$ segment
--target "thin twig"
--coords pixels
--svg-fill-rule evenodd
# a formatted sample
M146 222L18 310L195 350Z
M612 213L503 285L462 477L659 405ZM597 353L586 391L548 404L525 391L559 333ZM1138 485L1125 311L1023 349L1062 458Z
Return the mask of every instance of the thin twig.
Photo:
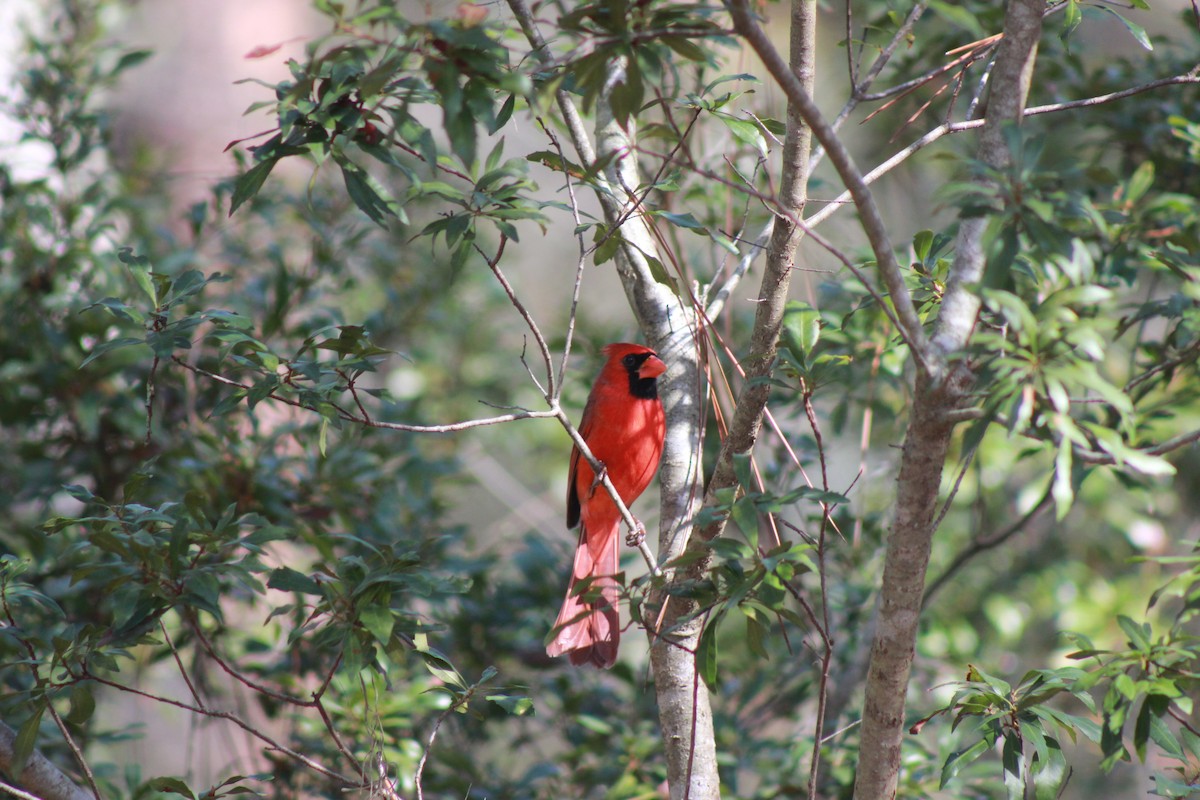
M942 522L949 510L953 501L959 490L962 482L968 469L974 458L977 451L977 446L969 451L960 468L952 488L944 502L940 511L934 521L931 530L935 532L939 529Z
M1052 492L1048 490L1037 504L1018 520L1001 530L976 537L961 551L956 555L942 573L927 586L922 602L922 607L927 606L931 598L969 561L977 555L1000 545L1021 531L1052 505Z
M452 713L459 707L460 702L454 702L445 709L436 719L414 773L414 782L417 800L424 800L422 781L425 765L441 726L448 717Z
M232 712L217 711L192 705L184 702L131 687L93 674L85 671L84 677L117 690L175 707L210 718L227 720L266 744L273 750L280 752L325 776L339 781L349 787L358 786L355 781L276 741L266 734L255 728Z
M152 444L152 432L154 413L154 408L157 391L157 372L160 362L160 357L156 354L153 359L147 379L145 405L146 411L146 423L144 441L145 447Z
M66 724L51 702L47 702L45 708L54 721L67 745L84 774L85 779L96 800L103 800L91 768L84 756L81 749L75 741Z
M760 253L764 252L774 226L775 216L772 217L738 261L737 265L705 308L703 312L709 327L716 318L721 314L728 299L748 270L750 266Z
M525 419L544 419L556 417L552 410L540 411L524 410L520 412L439 425L413 425L365 419L359 417L337 408L339 418L365 427L419 433L445 433L462 431L474 428ZM225 385L248 391L253 387L187 363L174 355L173 361L188 370ZM319 409L274 391L267 396L271 399L299 408L319 413Z
M184 667L179 653L172 640L167 630L161 615L158 620L160 629L176 663L178 669L194 700L199 707L205 708L205 705L200 695L194 685L187 671Z
M13 796L22 800L44 800L34 795L29 793L0 780L0 791Z
M552 360L548 345L532 315L521 301L499 266L500 260L504 252L508 237L502 234L495 255L489 258L475 245L476 249L483 255L491 271L501 285L511 303L530 329L543 361L547 376L548 386L545 390L530 372L530 376L543 394L548 400L556 395L556 386Z
M833 506L822 499L820 504L822 511L817 543L817 566L822 613L821 623L818 627L823 644L820 660L821 667L817 695L817 710L814 725L814 742L818 742L823 734L828 698L828 685L833 656L833 649L831 640L828 595L828 578L825 559L828 529ZM814 437L822 479L822 491L829 492L827 464L821 429L812 402L812 391L802 384L802 396L805 413ZM821 748L819 744L814 744L810 758L810 771L808 783L809 800L816 800Z
M235 668L217 653L215 648L204 633L196 619L189 614L182 614L183 618L188 625L208 656L228 675L248 688L260 694L286 704L306 708L315 707L317 701L303 699L254 681Z
M747 0L737 0L730 5L735 28L760 58L798 113L810 127L814 136L825 148L837 172L851 193L859 213L861 225L875 255L878 270L889 292L898 322L898 330L909 345L914 362L921 371L931 375L940 373L942 368L931 347L893 251L889 235L876 202L848 151L823 116L813 100L751 14Z
M1200 66L1187 73L1157 80L1116 92L1078 100L1026 108L1023 113L1026 117L1060 112L1106 104L1127 97L1167 86L1200 83ZM984 125L984 118L971 118L966 120L943 124L931 129L921 137L863 175L864 183L871 184L921 150L946 135L977 129ZM824 207L804 220L808 226L815 227L852 200L850 191L844 191Z
M551 394L553 403L559 401L572 345L581 293L582 279L586 263L588 249L582 228L582 220L571 174L564 166L563 170L565 187L569 198L569 204L574 222L579 251L571 300L564 337L564 344L556 381L553 385L554 390ZM567 163L565 154L558 138L549 127L539 118L539 124L547 135L562 164Z
M872 64L860 83L856 83L852 76L851 85L851 95L830 125L836 132L864 98L864 94L881 72L901 42L907 39L914 25L923 14L928 0L921 0L913 6L905 20ZM809 160L809 173L815 170L825 156L824 147L818 147ZM849 54L851 38L847 33L847 50ZM850 23L847 19L848 28Z
M634 517L616 490L603 464L592 453L586 442L559 405L554 404L552 408L554 415L562 425L581 454L592 468L597 480L608 492L632 536L640 531L644 532L644 528ZM641 536L636 546L654 577L662 576L662 572L653 553Z

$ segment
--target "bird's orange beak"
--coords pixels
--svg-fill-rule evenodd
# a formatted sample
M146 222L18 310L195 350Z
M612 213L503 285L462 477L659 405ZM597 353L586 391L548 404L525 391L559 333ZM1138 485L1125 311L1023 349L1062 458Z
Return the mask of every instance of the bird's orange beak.
M664 373L667 369L667 365L655 355L650 355L643 363L638 372L638 377L644 379L655 378Z

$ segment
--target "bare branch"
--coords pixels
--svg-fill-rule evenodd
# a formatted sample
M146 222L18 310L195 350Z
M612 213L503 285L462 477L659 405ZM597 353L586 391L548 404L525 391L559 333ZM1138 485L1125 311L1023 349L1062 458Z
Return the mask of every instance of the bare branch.
M414 784L418 800L424 800L422 781L424 769L430 752L442 725L448 717L452 713L459 707L460 703L453 703L441 712L436 719L414 773Z
M581 229L582 221L573 181L569 170L563 169L564 181L570 203L570 207L576 230L576 235L579 251L571 300L564 338L564 344L557 375L556 392L551 392L553 402L559 402L573 340L584 271L586 264L588 249ZM549 127L539 118L539 124L550 140L562 163L566 165L566 157L558 138Z
M75 741L62 717L54 707L53 703L46 703L46 710L51 716L71 752L83 773L86 781L91 790L95 800L103 799L91 768L84 756L82 750Z
M0 791L18 798L21 800L50 800L38 797L15 787L0 780Z
M738 261L737 265L719 289L705 309L704 315L709 324L721 314L731 294L739 284L752 263L764 249L769 240L774 223L773 218L765 226Z
M796 250L805 230L796 223L807 200L808 172L812 133L808 118L793 93L807 97L815 80L815 4L806 0L793 0L791 61L781 67L795 83L794 91L788 93L788 128L784 146L781 189L778 204L786 213L775 216L764 270L755 307L755 321L750 337L750 354L745 363L746 378L739 393L734 413L706 491L705 506L716 505L718 492L737 485L732 457L751 452L759 434L771 386L765 379L773 372ZM734 5L735 26L744 37L755 33L765 39L749 17L749 12ZM723 533L727 521L723 518L698 529L696 533L705 542ZM771 45L770 55L783 62Z
M194 685L188 672L184 667L178 651L167 630L162 617L160 615L158 622L165 641L172 655L181 676L188 688L197 706L204 708L205 704Z
M1048 490L1039 501L1019 519L998 531L991 531L976 537L952 559L949 565L934 580L930 581L925 591L922 603L923 608L927 606L934 595L942 588L974 557L1002 544L1021 531L1053 505L1052 493Z
M1077 100L1026 108L1023 113L1025 117L1061 112L1107 104L1127 97L1168 86L1200 83L1200 66L1190 72L1153 81L1120 91ZM946 135L977 129L984 125L984 119L969 119L962 121L946 123L931 129L918 139L895 153L863 176L864 182L869 185L898 166L916 153ZM825 205L822 209L805 218L805 223L810 227L815 227L852 201L850 191L845 191Z
M505 292L511 304L519 313L532 333L542 359L547 376L548 386L544 389L531 372L530 376L548 400L559 395L549 347L536 322L516 293L499 266L508 238L502 234L495 256L489 257L480 250L479 251Z
M737 32L750 44L780 87L826 151L854 201L881 274L900 322L899 330L910 346L915 363L924 373L939 374L942 369L939 361L934 360L921 322L906 286L885 225L877 205L853 159L828 122L824 119L808 91L756 22L749 9L747 0L731 0L729 5Z
M501 415L440 425L414 425L381 421L361 418L339 408L338 415L340 419L371 428L420 433L448 433L525 419L541 419L552 418L556 416L553 411L533 411L525 410L515 413ZM220 383L248 391L252 387L188 363L174 355L173 361L188 370ZM321 413L318 409L274 391L268 397L279 402L316 413Z
M201 716L229 721L265 744L271 749L284 754L290 758L325 776L336 780L349 787L355 787L361 785L354 780L331 769L298 752L287 747L248 723L233 712L218 711L193 705L167 697L140 690L87 672L85 677L117 690L176 707Z

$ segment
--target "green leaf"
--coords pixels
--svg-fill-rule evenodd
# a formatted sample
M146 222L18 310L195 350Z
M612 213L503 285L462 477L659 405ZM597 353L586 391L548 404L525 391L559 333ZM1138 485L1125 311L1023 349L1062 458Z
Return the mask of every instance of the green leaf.
M1074 490L1071 479L1072 473L1073 456L1071 442L1064 438L1057 452L1051 492L1055 505L1057 520L1061 521L1069 511L1074 501Z
M758 514L754 504L749 498L743 497L735 502L731 509L731 519L739 528L749 544L753 547L758 547Z
M1132 648L1147 654L1151 649L1149 624L1140 624L1129 617L1124 615L1118 615L1117 620L1120 627L1127 637Z
M33 713L19 728L13 744L12 756L8 771L15 777L19 779L29 758L35 750L41 718L45 710L45 705L42 701Z
M598 266L606 262L615 256L623 241L619 230L611 232L605 225L597 225L594 236L595 248L593 256L594 264Z
M168 777L160 777L147 782L146 786L154 791L172 794L177 794L195 800L196 796L186 783L178 778Z
M1034 795L1036 800L1057 800L1070 774L1066 760L1058 741L1051 737L1046 737L1047 746L1046 755L1039 754L1033 770Z
M1140 164L1129 179L1124 200L1131 203L1135 203L1144 197L1153 184L1155 175L1154 162L1148 160Z
M136 345L146 345L145 340L136 338L126 337L121 337L96 345L85 359L80 364L81 369L105 354L115 350Z
M657 212L656 216L665 219L672 224L684 228L704 232L708 229L690 213Z
M718 676L717 654L717 631L720 621L724 615L724 610L715 613L710 617L703 629L696 653L696 663L697 669L708 687L712 690L716 688Z
M75 725L82 725L90 719L95 710L95 702L90 685L83 683L76 683L71 686L69 698L71 704L65 719Z
M768 625L763 623L758 617L759 611L748 604L743 604L743 609L746 613L747 635L747 644L752 654L761 659L769 659L769 654L764 644L770 639L770 629Z
M390 642L395 622L395 618L389 606L381 604L372 604L361 610L359 614L359 619L365 627L380 644L387 646Z
M317 595L323 594L317 581L309 576L288 567L279 567L272 571L267 584L269 588L281 591Z
M1138 43L1145 49L1149 51L1153 51L1153 46L1149 37L1144 28L1131 21L1107 5L1098 5L1097 7L1116 16Z
M929 257L934 239L934 235L932 230L922 230L913 236L913 247L914 255L918 261L924 263Z
M594 733L602 735L609 735L613 733L614 729L612 725L604 720L591 714L582 713L576 715L574 721L584 728Z
M959 773L966 766L990 750L991 744L985 739L980 739L964 749L953 753L947 758L942 767L939 788L944 789Z
M783 337L786 345L801 364L805 363L819 342L821 329L819 312L807 303L791 300L786 303L783 319Z
M154 50L140 49L138 50L133 50L123 53L111 70L111 75L115 76L124 71L140 64L154 55Z
M1185 758L1183 748L1171 729L1158 714L1153 714L1149 723L1149 734L1152 741L1167 754L1181 760Z
M396 202L385 195L382 188L372 181L367 173L355 164L347 160L339 159L338 163L342 173L344 183L351 199L359 209L378 225L383 226L388 217L398 217Z
M1077 0L1067 0L1066 10L1064 14L1063 24L1063 28L1059 35L1060 40L1066 43L1070 36L1077 28L1081 22L1082 16Z
M432 674L446 685L465 692L468 688L467 682L444 654L434 648L422 643L418 640L418 647L417 651L422 658L426 667Z
M660 260L651 256L647 256L647 262L652 276L656 282L666 286L671 290L674 295L678 297L680 293L677 279L667 272Z
M946 0L931 0L929 7L938 15L958 26L977 38L983 38L986 34L977 15L955 2L946 2Z
M532 715L536 712L531 698L525 696L503 695L488 695L485 699L496 704L511 715L518 716Z
M489 134L493 135L498 131L503 128L511 117L515 108L516 94L511 94L502 105L493 122L489 127Z
M1151 739L1151 733L1153 720L1159 719L1159 714L1165 711L1167 700L1161 696L1152 696L1146 698L1143 702L1135 721L1133 737L1134 749L1140 761L1145 762L1147 755L1147 744Z
M159 296L149 268L149 261L144 257L135 255L131 247L122 247L118 254L119 259L128 266L130 274L134 281L147 297L153 307L157 307L159 303Z
M735 118L723 114L718 116L737 140L754 148L764 158L769 154L766 140L758 126L752 122Z
M747 492L755 490L756 484L753 473L753 464L751 456L747 454L736 454L731 457L731 461L734 472L739 485Z
M661 42L686 59L697 62L704 62L708 59L705 51L689 39L683 36L662 36Z
M257 194L279 159L275 157L260 162L237 178L234 184L234 189L231 200L230 217L234 214L240 206Z
M1003 778L1008 800L1022 800L1024 796L1025 781L1024 774L1024 759L1022 751L1022 741L1019 735L1012 733L1004 737L1002 753Z

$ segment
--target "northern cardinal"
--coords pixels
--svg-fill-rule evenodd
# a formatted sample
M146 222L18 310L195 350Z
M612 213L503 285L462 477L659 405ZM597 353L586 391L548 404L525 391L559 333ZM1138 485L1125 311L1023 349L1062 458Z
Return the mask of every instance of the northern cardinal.
M589 663L602 668L611 667L616 661L620 632L617 584L620 514L609 493L597 479L592 468L576 447L571 453L567 497L567 527L581 526L566 597L555 623L555 636L546 648L550 657L567 654L573 665ZM657 379L668 367L651 349L636 344L616 343L603 347L607 359L596 380L585 407L579 432L628 508L645 489L658 469L665 431L664 414L657 390ZM576 586L586 580L588 586L577 595Z

